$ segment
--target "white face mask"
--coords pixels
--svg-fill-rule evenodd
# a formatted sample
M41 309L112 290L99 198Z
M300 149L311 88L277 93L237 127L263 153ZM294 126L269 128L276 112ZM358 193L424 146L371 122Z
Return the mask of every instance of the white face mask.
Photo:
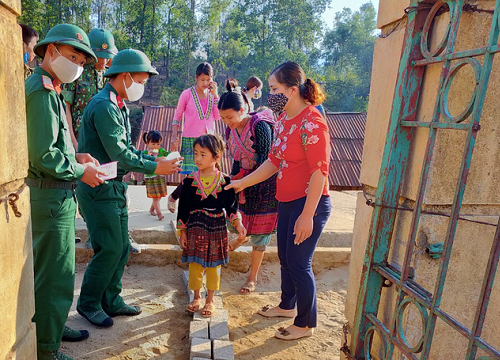
M66 58L60 54L56 47L56 50L59 55L55 60L51 60L50 66L52 70L58 79L63 83L71 83L80 77L83 71L83 67L76 64Z
M145 88L144 89L144 84L138 83L134 81L132 77L129 72L130 79L131 77L132 82L131 86L127 88L124 81L123 82L126 94L129 101L136 101L140 99L143 96Z

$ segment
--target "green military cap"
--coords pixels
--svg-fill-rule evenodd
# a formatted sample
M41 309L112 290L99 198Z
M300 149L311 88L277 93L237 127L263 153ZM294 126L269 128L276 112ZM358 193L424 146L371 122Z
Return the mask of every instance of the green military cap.
M34 51L39 57L44 58L45 46L52 43L56 44L69 45L82 52L87 56L87 65L91 65L97 61L97 58L91 47L89 39L86 33L80 27L70 24L59 24L50 29L45 38L34 47Z
M92 50L93 50L98 58L111 59L116 55L118 51L115 45L114 38L110 31L99 28L96 28L91 31L88 36L89 38Z
M159 75L155 68L151 65L151 61L149 59L146 54L138 50L132 49L126 49L118 52L118 54L114 57L111 65L104 75L106 77L110 77L117 74L124 73L145 72L152 76Z

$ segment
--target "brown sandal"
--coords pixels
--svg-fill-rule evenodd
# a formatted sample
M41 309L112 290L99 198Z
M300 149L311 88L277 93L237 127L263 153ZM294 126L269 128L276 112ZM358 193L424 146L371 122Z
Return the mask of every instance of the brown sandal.
M198 299L195 299L187 305L186 310L188 312L193 314L194 313L198 312L201 305L202 299L200 298L196 298Z
M210 303L206 303L202 310L201 311L200 315L203 317L208 318L214 315L216 310L215 304L212 302Z
M234 239L229 242L229 250L232 251L236 250L238 248L250 240L246 236L242 241L239 236L238 238Z
M241 286L240 291L241 294L248 294L255 291L257 283L256 281L247 281Z
M175 213L176 207L176 200L173 199L171 195L168 197L167 204L167 208L171 213Z

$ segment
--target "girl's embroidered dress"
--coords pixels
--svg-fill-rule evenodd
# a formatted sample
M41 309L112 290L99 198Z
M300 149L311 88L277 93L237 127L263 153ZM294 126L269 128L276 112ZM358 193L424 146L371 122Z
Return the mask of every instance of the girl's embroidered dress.
M230 179L219 171L214 178L200 178L198 171L191 173L184 179L180 198L177 221L177 228L187 231L187 245L182 254L182 262L190 263L195 262L206 268L227 264L229 259L226 217L233 223L239 218L237 197L233 189L225 190L226 185L230 184Z
M264 111L255 113L245 126L240 135L236 130L227 129L226 136L228 149L231 155L234 160L231 174L233 179L239 179L251 173L267 159L272 143L273 126L275 122L273 114L271 110ZM247 230L247 235L268 235L274 233L276 229L278 214L278 203L275 197L276 193L276 174L268 179L260 183L246 189L239 194L239 208L242 218L242 222Z
M173 125L181 126L182 117L184 114L184 121L182 131L182 137L180 154L184 159L181 173L186 174L198 170L194 162L193 147L194 140L198 137L204 134L213 134L215 131L215 121L219 119L219 113L217 107L218 100L210 92L205 100L199 98L195 87L191 87L182 92L178 102L177 108L174 115Z

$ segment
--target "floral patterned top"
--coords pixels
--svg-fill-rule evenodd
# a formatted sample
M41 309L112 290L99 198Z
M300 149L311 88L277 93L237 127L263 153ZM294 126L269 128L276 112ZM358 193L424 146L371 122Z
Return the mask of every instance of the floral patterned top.
M310 178L313 173L319 169L323 175L328 176L328 171L331 151L330 144L330 138L326 121L314 106L309 106L293 119L286 119L286 113L282 113L278 119L275 140L268 158L278 169L276 198L282 202L292 201L306 196ZM328 178L326 178L322 194L329 197L328 186Z

